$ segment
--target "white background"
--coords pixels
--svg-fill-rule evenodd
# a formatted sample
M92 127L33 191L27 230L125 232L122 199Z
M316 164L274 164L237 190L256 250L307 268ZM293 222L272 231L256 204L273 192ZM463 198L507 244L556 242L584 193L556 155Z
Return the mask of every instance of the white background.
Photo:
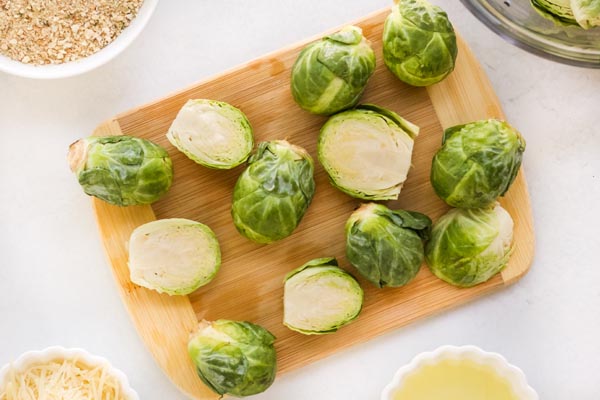
M96 125L117 113L152 100L231 67L389 5L388 0L309 0L297 1L162 0L147 28L128 50L108 64L83 76L54 81L34 81L0 74L0 365L28 350L57 345L81 347L105 357L128 375L133 386L144 400L185 399L153 362L137 335L121 301L101 247L90 204L68 169L65 157L69 143L91 133ZM457 0L435 0L447 10L453 22L472 47L492 81L511 123L520 129L528 140L524 166L531 193L537 238L535 262L529 274L512 287L465 306L399 330L279 378L266 393L255 397L261 400L376 399L397 368L419 353L446 344L472 344L500 353L522 368L542 399L600 399L600 207L600 70L586 70L552 63L526 53L505 43L475 20Z

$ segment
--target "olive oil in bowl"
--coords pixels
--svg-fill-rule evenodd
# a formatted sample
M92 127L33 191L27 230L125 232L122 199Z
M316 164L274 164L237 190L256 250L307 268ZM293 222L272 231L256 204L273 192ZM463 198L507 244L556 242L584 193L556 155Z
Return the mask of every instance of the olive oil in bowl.
M446 358L448 359L437 360L435 363L423 365L406 376L401 386L397 388L393 395L393 400L521 400L515 393L509 380L497 373L492 366L478 363L467 358L457 359Z

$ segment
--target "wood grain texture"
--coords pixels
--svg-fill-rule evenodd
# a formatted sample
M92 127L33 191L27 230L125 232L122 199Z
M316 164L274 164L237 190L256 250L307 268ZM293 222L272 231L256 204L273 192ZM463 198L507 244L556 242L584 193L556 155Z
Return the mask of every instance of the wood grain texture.
M219 398L198 379L195 369L187 353L187 344L190 335L197 326L198 321L187 296L169 296L137 286L130 281L128 265L128 243L130 235L136 227L156 219L154 212L150 206L117 207L95 198L92 201L104 247L122 298L139 334L159 365L167 374L173 383L191 398L208 399L215 399ZM118 122L112 120L95 129L94 136L122 135Z
M282 325L282 280L287 272L313 258L335 255L344 268L357 275L345 258L343 225L359 201L345 195L331 186L321 165L315 161L316 195L301 224L291 237L270 245L255 245L236 232L230 213L232 189L244 166L228 171L209 170L192 162L167 142L165 134L180 107L190 98L209 98L228 102L244 110L253 126L256 140L284 139L304 147L315 157L318 131L327 118L307 114L294 103L289 90L290 69L300 49L311 40L280 50L160 100L122 114L99 128L96 134L126 134L147 138L165 147L173 159L175 170L174 186L165 197L151 207L118 208L94 201L102 237L124 301L141 336L159 364L180 389L195 399L216 399L201 383L187 358L186 341L198 319L229 319L248 320L263 325L277 336L278 368L281 373L303 366L345 348L441 311L464 303L515 281L529 269L533 255L533 225L526 183L522 171L502 203L515 219L515 248L508 268L487 282L470 289L455 288L434 277L425 266L411 283L401 288L377 289L359 276L359 280L365 291L364 308L358 320L333 335L306 336L290 331ZM440 145L443 128L477 119L503 116L499 103L486 77L465 43L459 39L459 56L456 70L444 81L427 89L411 87L400 82L385 68L381 56L381 37L383 22L388 13L386 8L353 23L362 28L377 54L377 69L366 90L362 100L390 108L421 127L421 132L415 144L412 169L398 201L387 202L389 207L421 211L435 220L448 210L448 206L435 196L429 181L431 159ZM193 219L209 225L216 233L221 245L223 260L221 271L212 282L186 297L169 297L132 285L129 280L126 243L131 232L138 225L151 220L157 218L181 217Z

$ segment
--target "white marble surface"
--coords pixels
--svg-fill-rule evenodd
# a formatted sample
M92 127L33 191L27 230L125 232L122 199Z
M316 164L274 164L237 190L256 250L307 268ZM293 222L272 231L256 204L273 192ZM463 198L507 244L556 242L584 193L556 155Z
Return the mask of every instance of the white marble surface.
M388 5L388 0L221 1L162 1L149 25L135 43L114 61L86 75L58 81L35 81L0 75L0 365L26 351L56 344L81 347L108 358L127 374L143 400L185 399L157 367L139 339L120 300L102 250L89 202L68 170L65 159L66 147L77 138L88 135L98 123L117 113L166 94L215 73ZM446 344L474 344L501 353L523 369L542 399L597 400L600 392L600 265L597 252L600 245L600 72L551 63L506 44L476 21L456 0L435 0L447 9L457 29L465 36L488 73L510 121L525 134L528 144L524 165L530 187L537 238L535 263L530 273L516 285L478 301L415 324L279 378L267 392L255 398L262 400L376 399L397 368L410 360L415 354Z

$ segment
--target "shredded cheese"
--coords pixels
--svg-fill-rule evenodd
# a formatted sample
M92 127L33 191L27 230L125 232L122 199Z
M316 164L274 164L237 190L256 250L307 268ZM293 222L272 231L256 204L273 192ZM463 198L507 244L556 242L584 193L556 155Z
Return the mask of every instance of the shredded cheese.
M22 371L16 371L13 367L8 373L5 381L0 388L0 400L127 400L128 398L122 389L120 381L108 372L106 368L102 366L91 367L76 359L56 360L45 363L34 364Z

